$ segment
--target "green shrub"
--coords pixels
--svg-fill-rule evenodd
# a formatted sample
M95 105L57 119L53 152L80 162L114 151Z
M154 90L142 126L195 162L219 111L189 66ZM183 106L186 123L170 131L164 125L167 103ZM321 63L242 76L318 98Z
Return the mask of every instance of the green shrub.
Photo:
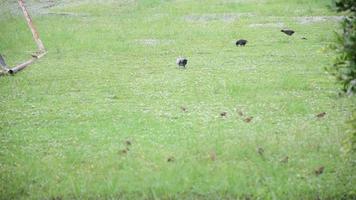
M334 3L336 7L338 12L348 11L355 12L356 12L356 5L355 0L338 0L334 2Z
M334 4L338 12L344 12L346 16L342 23L343 32L337 36L337 42L336 49L340 55L336 59L334 65L327 70L334 75L341 84L343 84L343 89L347 94L351 95L356 92L356 0L336 0Z

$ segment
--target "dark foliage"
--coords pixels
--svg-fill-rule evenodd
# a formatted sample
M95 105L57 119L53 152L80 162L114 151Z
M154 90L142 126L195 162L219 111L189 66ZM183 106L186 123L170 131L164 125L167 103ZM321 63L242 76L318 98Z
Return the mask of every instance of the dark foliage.
M356 0L335 0L334 4L338 12L344 12L346 16L342 23L343 33L338 35L338 44L336 48L339 54L333 66L328 70L334 75L335 75L338 81L343 84L343 90L349 95L356 94ZM356 110L354 110L350 121L349 122L351 125L347 132L347 137L344 142L343 148L346 154L347 160L350 161L353 166L355 165L356 151Z
M343 90L349 95L356 93L356 0L335 0L334 4L338 12L344 12L346 16L342 22L343 32L337 36L337 44L335 47L339 54L335 61L334 65L327 70L337 78L337 79L343 86Z
M336 7L338 12L348 11L355 12L356 12L356 5L355 0L337 0L339 1L335 1L334 3Z

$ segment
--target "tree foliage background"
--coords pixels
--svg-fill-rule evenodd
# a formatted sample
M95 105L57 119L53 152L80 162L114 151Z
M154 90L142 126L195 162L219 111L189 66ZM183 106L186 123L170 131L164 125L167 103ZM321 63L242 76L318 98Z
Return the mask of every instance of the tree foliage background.
M336 59L334 65L328 69L337 79L343 86L343 90L349 95L355 94L356 90L356 0L335 0L334 4L338 12L344 12L346 16L342 23L343 32L337 36L337 42L336 49L340 55Z
M343 90L349 95L354 95L356 91L356 0L335 0L334 3L337 12L344 12L346 16L341 24L343 29L342 33L337 35L337 42L336 49L339 54L335 61L334 65L328 69L337 79L341 83L343 84ZM344 147L346 151L348 159L354 164L356 155L356 111L354 110L350 121L349 122L351 126L348 132L348 137L346 138Z

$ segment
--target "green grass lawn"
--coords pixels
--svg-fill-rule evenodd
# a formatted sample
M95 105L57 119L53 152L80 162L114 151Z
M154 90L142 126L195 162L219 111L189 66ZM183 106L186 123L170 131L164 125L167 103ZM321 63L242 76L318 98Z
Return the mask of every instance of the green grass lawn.
M102 0L60 1L52 7L46 6L48 1L28 1L30 11L48 52L40 61L14 76L0 77L0 199L226 199L355 199L355 169L344 161L342 148L345 137L345 124L356 104L355 98L338 97L339 87L323 68L332 65L335 53L326 48L335 40L334 31L340 29L335 14L327 8L330 0ZM29 31L15 1L0 0L0 51L11 66L29 58L35 47ZM175 61L181 54L189 59L186 70L177 68ZM297 32L290 38L280 32L280 28L291 28ZM241 37L249 41L246 47L236 47L234 42ZM315 169L326 167L322 174L316 176ZM327 112L323 118L315 117L320 112ZM219 115L226 111L226 116Z

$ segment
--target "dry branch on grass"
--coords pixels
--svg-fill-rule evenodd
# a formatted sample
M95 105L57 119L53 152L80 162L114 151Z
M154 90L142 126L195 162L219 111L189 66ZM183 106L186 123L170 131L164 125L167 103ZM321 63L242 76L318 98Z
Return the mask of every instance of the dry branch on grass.
M24 0L18 0L18 3L22 11L27 22L27 24L30 29L32 33L33 38L36 44L38 49L36 53L32 55L32 58L27 61L20 64L10 69L6 68L0 75L3 74L14 74L21 70L25 68L36 61L38 59L42 57L47 53L43 44L36 29L30 16L27 10L25 5Z

